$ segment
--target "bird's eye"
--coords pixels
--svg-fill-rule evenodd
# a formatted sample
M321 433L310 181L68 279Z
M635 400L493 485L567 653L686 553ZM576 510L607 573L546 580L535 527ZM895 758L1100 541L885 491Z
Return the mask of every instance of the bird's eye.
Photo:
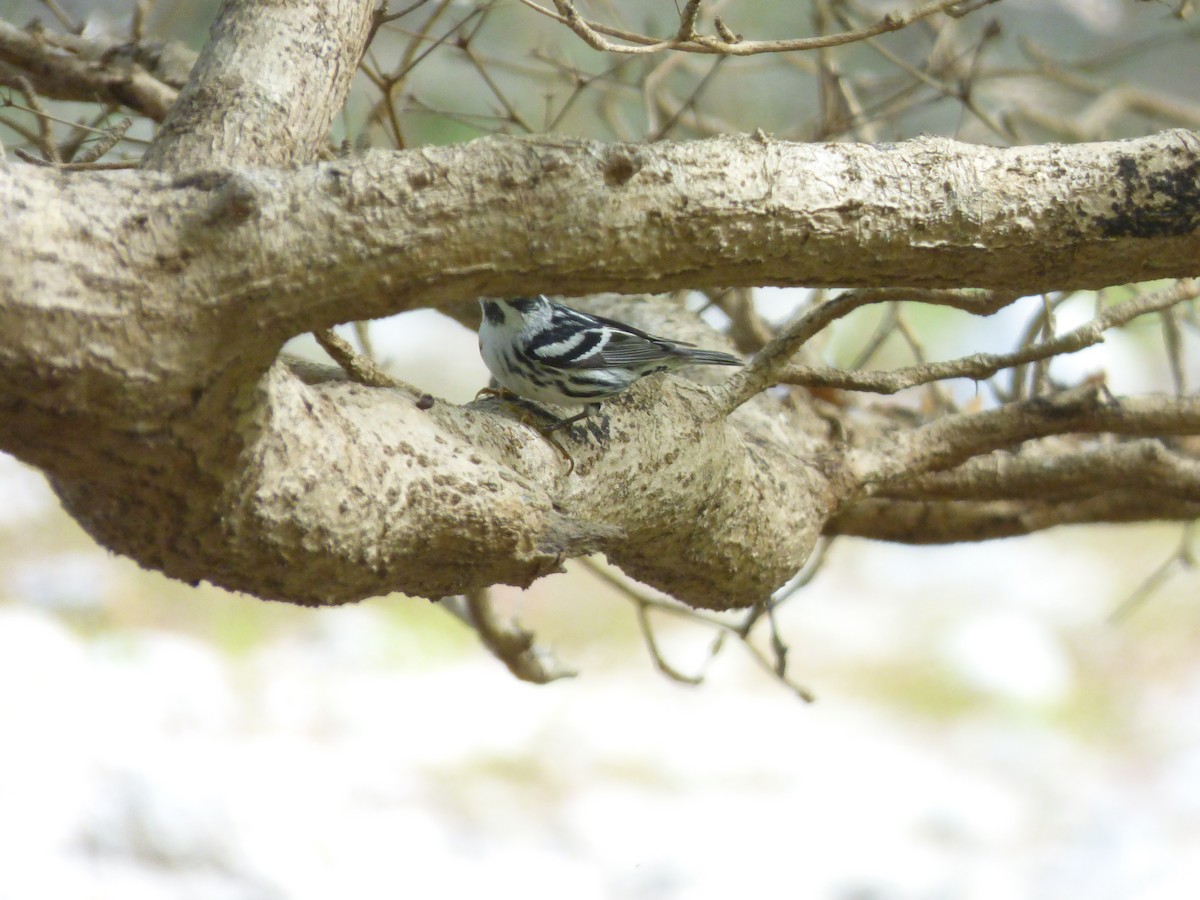
M483 307L484 315L488 323L497 327L503 325L505 321L505 314L501 305L493 301L483 301Z

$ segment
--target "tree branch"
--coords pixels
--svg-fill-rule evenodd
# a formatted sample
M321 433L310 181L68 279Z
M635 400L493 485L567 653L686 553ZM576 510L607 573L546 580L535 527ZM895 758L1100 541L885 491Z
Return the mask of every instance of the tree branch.
M292 166L313 160L347 94L373 23L373 0L331 0L327 2L261 3L256 0L227 0L213 25L210 38L142 162L145 168L178 172L234 165Z
M565 667L554 658L549 651L536 645L533 634L514 623L502 623L496 613L487 589L476 589L465 596L465 621L479 634L481 642L517 679L537 684L545 684L560 679L576 676L576 672Z
M990 501L909 501L869 498L857 502L838 512L827 524L826 534L852 536L909 544L939 544L990 540L1029 534L1055 527L1074 524L1127 523L1157 520L1190 521L1200 516L1200 503L1134 489L1112 491L1051 502L1028 500Z
M771 385L790 381L791 374L798 369L789 366L790 361L803 345L835 321L866 305L906 300L954 307L989 316L1020 297L1013 292L940 291L908 291L900 289L867 289L845 293L807 310L756 356L753 362L729 380L722 391L721 406L726 414ZM823 372L806 369L799 369L819 377ZM845 373L849 377L858 373Z
M553 0L557 13L531 0L519 0L526 6L567 26L592 48L604 52L623 54L648 54L670 50L736 56L746 56L767 53L800 52L843 45L905 28L915 22L962 5L962 0L934 0L911 10L890 12L869 26L841 33L807 38L750 41L734 36L719 18L716 22L719 37L700 34L695 27L701 4L698 0L689 0L680 14L680 26L671 38L659 39L589 21L582 17L571 0ZM605 34L629 43L616 43L606 39Z
M828 367L784 365L786 358L781 354L772 360L771 370L778 366L778 374L772 378L770 372L756 378L746 389L773 379L780 383L892 394L910 387L957 378L986 379L1005 369L1072 353L1102 342L1106 331L1119 327L1144 314L1164 311L1200 295L1200 285L1194 279L1182 279L1175 284L1161 291L1140 295L1113 307L1076 329L1048 340L1027 345L1015 352L1000 354L977 353L960 359L922 364L889 371L844 370Z
M784 407L765 395L725 406L729 393L671 377L648 378L564 435L576 464L572 475L540 437L494 401L457 408L406 387L378 388L337 380L308 384L274 358L292 335L421 306L449 307L482 294L513 295L552 288L563 294L751 284L997 289L997 294L942 294L983 311L1019 293L1190 274L1200 253L1199 142L1185 131L1111 144L995 149L930 139L889 146L787 144L758 136L636 146L569 140L490 140L308 165L343 100L373 18L369 1L258 3L230 0L141 171L66 173L0 160L0 447L45 470L67 509L103 544L173 576L303 603L340 603L395 590L430 596L465 594L499 582L526 585L573 556L602 550L628 574L699 607L759 606L807 560L834 511L856 496L1037 436L1072 430L1136 435L1196 433L1195 401L1136 400L1116 405L1073 394L935 422L846 452L810 410ZM769 373L789 347L768 348L749 380ZM851 301L843 301L792 332L790 341ZM758 391L743 378L738 402Z
M1189 206L1200 145L1189 133L1171 132L1134 142L999 150L925 139L883 149L866 145L795 145L738 138L638 147L581 142L495 139L397 154L378 153L287 172L241 169L169 181L147 173L58 175L0 162L3 225L12 238L0 251L7 272L39 270L40 282L83 297L101 280L133 310L177 301L223 320L217 331L228 336L261 309L261 370L284 338L346 320L372 318L419 306L441 306L480 294L517 295L552 286L569 295L611 287L628 293L712 284L997 284L1007 295L1187 274L1200 253L1200 203ZM61 211L56 238L72 265L50 266L39 256L49 208ZM212 351L242 359L245 341L212 342ZM970 226L961 203L947 215L946 195L972 199ZM126 247L120 254L96 253L96 247ZM1050 168L1069 174L1047 180Z
M1046 435L1077 433L1108 433L1126 436L1151 437L1200 434L1200 398L1152 396L1106 401L1102 386L1087 384L1055 395L1009 404L984 412L947 415L914 429L897 429L866 446L848 451L847 466L858 483L878 488L930 472L946 470L959 465L970 458Z
M0 163L0 210L9 239L0 248L0 407L3 448L46 469L74 515L106 545L174 575L301 602L341 602L397 589L435 597L498 582L527 584L567 556L602 549L626 572L696 605L722 607L758 604L803 564L830 512L866 482L913 476L1065 425L1031 410L988 429L982 420L924 426L909 445L895 434L845 460L828 447L824 424L797 413L783 432L773 401L749 403L724 420L719 396L679 381L655 379L605 409L609 418L569 434L577 471L564 481L559 461L534 433L492 411L416 407L422 395L342 384L307 386L278 372L253 389L287 337L337 323L485 294L514 295L558 284L562 289L889 279L1104 283L1185 270L1200 253L1193 216L1164 189L1196 165L1192 137L1174 133L1128 143L1005 151L926 140L893 147L789 145L741 138L635 148L585 142L500 140L343 160L288 172L244 168L172 179L153 172L61 174ZM944 212L947 177L978 197L972 230ZM985 312L1015 293L928 295ZM1053 164L1078 177L1049 182L1037 167ZM1093 408L1077 422L1097 432L1108 426ZM1139 203L1136 219L1111 198L1114 192ZM104 353L81 360L79 335ZM900 469L872 462L889 453ZM1012 203L1028 212L1012 224ZM1002 165L1004 179L982 175Z
M155 121L161 121L176 100L177 89L150 74L130 55L112 52L113 48L74 37L70 48L56 46L48 34L23 31L0 19L0 85L17 87L19 78L27 78L39 94L54 99L106 102L127 107Z
M972 459L949 471L929 473L877 491L876 497L902 500L1017 500L1033 497L1046 501L1096 493L1099 485L1105 492L1116 489L1135 491L1140 489L1174 497L1192 504L1200 503L1200 462L1167 448L1159 439L1146 439L1079 447L1080 441L1031 441L1014 454L1002 452Z

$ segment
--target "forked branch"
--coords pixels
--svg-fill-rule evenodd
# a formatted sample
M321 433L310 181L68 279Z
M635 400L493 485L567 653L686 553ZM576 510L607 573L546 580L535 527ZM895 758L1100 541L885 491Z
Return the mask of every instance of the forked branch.
M939 13L953 14L955 9L963 6L962 0L935 0L910 10L890 12L869 26L829 35L777 40L746 40L737 35L719 18L714 23L716 35L701 34L696 27L702 0L689 0L680 13L680 26L673 36L662 39L591 21L581 15L571 0L552 0L557 11L546 8L533 0L520 0L524 5L567 26L592 48L602 52L636 55L673 50L686 52L738 56L746 56L769 53L804 52L862 41L886 33L900 30Z
M1164 311L1200 296L1200 284L1192 279L1184 279L1160 291L1141 295L1114 306L1077 328L1048 340L1030 344L1014 352L1000 354L980 353L948 361L934 362L888 371L845 370L829 367L791 365L779 366L776 383L891 394L910 387L957 378L986 379L1006 369L1073 353L1104 341L1105 333L1146 314Z

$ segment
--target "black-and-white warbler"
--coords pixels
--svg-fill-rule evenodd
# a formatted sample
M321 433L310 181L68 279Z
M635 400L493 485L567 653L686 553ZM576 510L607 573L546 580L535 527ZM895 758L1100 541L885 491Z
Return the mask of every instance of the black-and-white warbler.
M742 361L724 352L699 349L688 343L653 336L621 322L577 311L540 296L514 299L481 299L482 319L479 331L480 351L486 365L502 388L525 399L567 407L585 406L583 412L556 422L545 431L552 431L596 413L602 401L621 393L642 377L692 364L742 365Z

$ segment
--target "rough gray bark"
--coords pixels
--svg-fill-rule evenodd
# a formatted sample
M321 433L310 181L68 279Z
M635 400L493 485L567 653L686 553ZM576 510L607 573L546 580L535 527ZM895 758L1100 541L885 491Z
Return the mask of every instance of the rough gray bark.
M1192 517L1200 512L1195 466L1178 443L1132 460L1057 434L1195 435L1200 428L1196 402L1162 397L1115 405L1096 387L913 428L872 414L831 428L831 413L757 393L787 372L762 365L723 389L677 379L651 378L566 437L575 471L540 437L496 403L427 406L415 390L370 388L333 379L311 385L275 359L284 341L298 333L423 306L452 308L481 294L633 292L713 285L816 285L998 288L1006 295L1193 274L1200 251L1200 140L1186 131L1119 143L991 149L931 138L891 146L786 144L760 136L638 146L563 140L494 140L312 163L346 92L370 24L370 2L230 3L139 172L71 173L0 161L0 447L43 469L74 517L104 545L173 576L301 603L340 603L395 590L435 597L500 582L525 585L571 556L601 550L631 575L695 605L722 608L758 603L801 567L821 533L849 532L905 540L971 539L1063 522ZM1050 465L1068 466L1085 452L1088 465L1154 473L1157 492L1115 494L1089 507L1068 490L1056 505L1039 485ZM1012 489L1003 501L971 490L964 472L991 471ZM664 306L634 303L621 314L663 331ZM935 474L959 472L961 493L948 501ZM1016 454L1024 467L1005 473L998 450Z

